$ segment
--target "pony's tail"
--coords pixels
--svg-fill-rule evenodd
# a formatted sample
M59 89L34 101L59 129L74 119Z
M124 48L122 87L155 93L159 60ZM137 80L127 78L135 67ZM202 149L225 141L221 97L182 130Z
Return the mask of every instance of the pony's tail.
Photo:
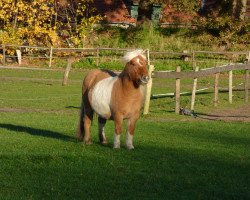
M78 126L76 132L76 138L78 141L82 141L84 136L84 120L83 122L84 114L84 102L83 97L84 99L83 95L82 98L80 112L80 120L79 118Z

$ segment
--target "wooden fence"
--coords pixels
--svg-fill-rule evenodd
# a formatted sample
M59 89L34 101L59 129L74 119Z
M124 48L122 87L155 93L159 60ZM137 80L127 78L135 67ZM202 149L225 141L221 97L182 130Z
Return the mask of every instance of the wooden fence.
M0 50L2 51L2 63L5 64L7 58L18 58L18 53L11 55L7 54L7 50L11 50L14 51L19 50L19 57L25 58L48 59L48 66L51 67L52 65L52 60L59 57L62 58L69 57L90 58L95 60L98 67L101 62L101 58L106 56L107 51L113 52L107 56L111 57L113 55L117 57L117 58L112 57L112 59L118 59L122 56L124 52L131 50L133 48L104 48L100 47L96 48L65 48L43 47L34 46L16 45L4 44L0 46ZM186 62L191 62L192 68L195 69L197 63L205 62L204 58L211 59L210 55L213 57L222 55L226 57L227 63L231 62L235 63L234 59L241 56L241 62L246 61L250 56L250 51L234 52L223 52L201 51L188 51L186 50L182 52L178 52L156 51L146 50L149 59L153 62L160 59L164 59L164 60L172 58L176 59L180 59ZM36 55L31 53L36 51L41 51L42 53ZM62 55L61 57L59 56L60 52ZM63 54L69 54L66 56ZM69 55L72 53L74 55ZM217 61L215 62L222 63Z
M197 67L194 71L182 72L181 73L181 68L178 66L174 72L168 72L158 71L152 72L155 67L151 65L148 70L153 73L152 74L152 78L168 78L175 79L176 84L174 96L175 96L175 112L178 114L180 110L181 79L185 78L189 78L193 79L193 84L191 104L191 110L194 110L195 99L197 82L198 78L201 77L208 76L213 74L215 75L214 90L214 106L218 105L219 96L218 98L219 91L218 87L219 79L219 74L223 72L228 72L229 74L229 84L228 88L229 94L229 102L232 103L233 91L232 82L233 84L233 71L238 70L245 70L244 83L244 98L245 102L248 102L249 90L249 76L250 62L249 62L245 64L232 64L223 66L200 70ZM149 112L150 100L151 93L152 81L147 88L147 96L145 101L144 110L143 114L148 114Z
M248 93L250 61L250 51L234 52L223 52L201 51L185 51L181 52L151 51L147 49L147 55L149 67L150 77L152 73L152 78L171 78L176 80L175 99L176 101L175 112L179 114L180 106L180 89L181 79L186 78L191 78L194 80L192 92L191 107L192 111L194 109L196 89L197 85L198 78L210 75L215 74L214 93L214 105L217 106L218 104L218 99L219 89L218 91L219 74L222 72L229 72L229 102L232 103L232 94L233 70L245 70L244 88L245 94L245 101L248 102ZM21 57L28 58L48 59L48 66L51 67L52 65L52 60L56 57L57 53L64 52L69 53L78 53L81 55L75 56L66 56L68 59L68 63L65 72L63 81L63 85L67 85L67 78L72 64L76 59L72 59L72 57L85 57L89 58L96 59L96 63L97 67L100 64L101 52L108 51L112 51L120 57L125 52L134 49L130 48L64 48L42 47L33 46L17 45L13 45L5 44L0 46L0 51L2 51L2 63L5 64L7 58L18 58L19 63L21 63ZM186 62L191 62L193 70L194 71L182 72L179 66L176 67L176 71L170 72L154 71L154 66L149 64L160 56L161 57L170 56L174 56L179 58ZM247 64L234 64L217 67L202 69L200 71L196 64L203 62L205 62L198 58L202 55L208 58L208 55L223 55L229 57L228 62L233 61L233 57L243 56L243 62L247 62ZM151 95L152 79L147 86L146 98L144 108L144 114L147 114L149 112L149 108ZM31 49L41 51L45 51L47 54L37 56L31 55L21 55L22 52L27 52ZM7 49L9 48L15 49L16 52L16 56L7 55Z

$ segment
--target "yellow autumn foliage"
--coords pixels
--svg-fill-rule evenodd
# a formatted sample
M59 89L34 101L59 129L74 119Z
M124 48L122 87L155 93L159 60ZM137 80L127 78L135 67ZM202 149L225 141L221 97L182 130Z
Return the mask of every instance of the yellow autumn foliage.
M85 11L90 11L91 9L87 7L92 0L77 0L77 8L75 8L75 1L71 6L72 1L64 0L68 3L64 9L66 10L65 15L66 20L58 20L63 9L59 9L59 5L60 1L48 0L0 0L0 31L0 44L21 44L25 43L31 45L35 45L58 46L62 45L59 38L60 32L66 28L69 32L71 38L74 38L73 42L78 45L80 40L91 31L93 24L97 23L101 18L98 16L93 16L86 18L84 15ZM72 25L71 21L76 20L77 18L77 24Z

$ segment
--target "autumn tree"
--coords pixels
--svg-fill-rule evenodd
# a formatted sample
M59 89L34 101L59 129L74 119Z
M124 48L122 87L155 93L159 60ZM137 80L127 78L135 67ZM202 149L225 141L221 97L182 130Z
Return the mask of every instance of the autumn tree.
M62 45L58 37L64 30L69 31L69 35L75 43L75 45L79 45L83 37L100 18L99 16L91 16L92 9L88 7L93 0L75 0L77 1L69 0L2 0L0 3L1 10L0 11L0 26L3 31L0 32L0 43L23 43L25 40L29 45L39 44L59 46Z

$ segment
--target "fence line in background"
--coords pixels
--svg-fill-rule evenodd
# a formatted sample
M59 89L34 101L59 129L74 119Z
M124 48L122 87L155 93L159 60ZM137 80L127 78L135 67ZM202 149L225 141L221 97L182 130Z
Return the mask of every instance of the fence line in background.
M17 56L6 55L6 50L9 46L9 48L13 48L20 49L22 53L23 52L27 52L29 50L27 49L32 49L43 50L48 51L48 55L43 56L25 55L21 57L30 58L37 58L48 59L49 61L48 66L51 67L53 58L58 58L54 55L59 52L63 52L86 53L91 53L94 55L90 56L86 56L86 58L89 58L96 59L96 65L99 66L100 62L100 58L105 55L101 55L101 51L109 51L122 52L136 49L134 48L108 48L104 47L90 48L62 48L48 47L32 46L20 45L2 44L0 48L3 52L3 57L2 61L4 65L6 62L6 58L17 58ZM250 51L235 52L201 51L189 51L185 50L182 52L178 52L156 51L150 51L148 48L146 51L148 59L149 60L155 60L154 56L177 56L184 61L188 61L192 62L193 69L195 69L195 66L197 62L206 62L196 59L198 58L200 54L214 55L237 56L241 55L245 56L245 60L249 60L250 58ZM77 55L73 55L72 57L77 57ZM84 58L84 55L80 56ZM65 56L68 57L70 56Z
M154 71L154 66L149 64L149 71L153 78L172 78L176 80L175 99L176 103L175 110L176 113L179 113L180 108L181 84L181 79L186 78L190 78L194 79L193 84L191 106L191 110L195 109L194 108L196 91L198 79L197 78L215 74L214 91L214 106L218 106L219 96L219 91L218 87L219 83L219 77L220 73L225 72L229 72L229 85L228 89L229 95L229 102L232 103L233 99L233 86L232 88L233 80L233 70L245 70L244 83L244 98L245 102L248 102L249 88L249 80L250 58L250 51L236 52L222 52L200 51L194 51L190 52L186 51L182 52L159 52L151 51L147 48L146 53L149 62L150 62L152 55L158 55L160 54L181 56L184 61L192 61L193 71L181 71L180 66L177 66L176 71ZM81 52L90 52L94 54L93 58L97 59L97 66L100 62L100 51L122 51L134 50L131 48L66 48L41 47L18 45L7 45L5 44L0 46L0 50L2 50L3 54L3 65L6 61L6 57L12 57L7 55L6 54L6 47L13 47L20 48L18 50L22 48L40 49L44 50L49 51L49 56L42 57L49 59L49 65L51 68L52 64L53 54L57 52L64 51ZM196 60L196 57L198 53L205 54L235 55L245 55L247 63L245 64L231 64L222 66L198 70L200 68L196 67L196 63L201 62ZM79 56L68 56L67 68L66 68L62 85L66 85L70 69L73 62L76 61ZM149 111L152 83L152 78L147 86L146 97L144 108L144 114L147 114ZM19 62L21 63L20 56L19 54ZM31 56L24 56L27 57L33 57Z
M209 68L205 69L202 69L196 72L195 71L179 72L173 72L175 71L169 72L159 71L155 71L153 77L162 78L197 78L205 76L223 72L227 72L233 70L245 70L249 69L249 64L242 64L238 63L240 64L231 64L225 65L218 67Z
M186 78L194 78L193 84L191 104L191 110L194 109L196 89L197 85L198 78L201 77L210 75L215 74L214 93L214 105L217 106L218 105L219 97L218 98L219 91L218 87L219 83L219 74L222 72L229 72L229 88L229 103L232 103L233 99L232 89L233 79L233 70L245 70L244 89L245 93L244 96L245 102L248 102L248 91L249 75L250 51L234 52L203 51L192 51L190 52L186 50L182 52L153 51L146 49L146 54L150 68L149 71L152 72L154 67L150 65L150 61L158 58L153 56L162 56L165 58L164 56L177 56L185 62L192 62L193 71L181 71L180 66L177 66L176 71L170 72L153 71L152 77L163 78L172 78L176 79L176 86L175 97L176 103L175 112L179 114L180 106L180 95L181 79ZM96 65L99 66L102 56L101 51L116 51L113 55L117 55L117 52L121 53L127 51L133 50L136 48L108 48L104 47L90 48L64 48L44 47L34 46L16 45L4 44L0 46L0 50L2 50L3 55L2 62L5 66L6 62L6 58L11 57L18 58L19 65L21 62L21 57L30 58L44 58L49 60L48 66L51 67L53 58L57 58L56 53L64 52L69 53L80 53L82 55L61 56L64 58L68 58L67 67L65 71L63 82L62 84L66 85L70 69L73 62L78 59L72 59L73 57L77 58L84 57L89 58L96 59ZM229 59L223 58L218 58L221 59L230 61L235 56L243 55L248 64L234 64L198 70L197 63L206 62L203 60L197 60L204 55L220 55L229 56ZM41 51L47 51L46 56L41 56L27 55L21 56L21 51L28 52L28 49L33 49ZM147 95L144 108L144 114L148 114L149 110L152 82L147 86ZM15 48L17 55L15 56L6 55L7 48ZM217 58L211 58L205 56L206 59L219 59Z
M180 110L180 98L181 94L180 90L181 86L181 79L186 78L194 78L193 85L191 104L191 110L194 110L195 99L195 95L197 91L196 89L198 78L198 77L202 77L210 75L215 74L214 91L214 107L218 106L219 98L219 88L218 90L219 82L219 76L221 72L229 72L229 85L228 89L229 95L229 103L233 103L233 85L232 87L233 79L233 71L236 70L245 70L244 83L244 101L248 103L249 86L248 88L249 80L249 76L250 62L246 64L233 64L225 66L216 67L202 70L198 71L198 66L194 71L188 72L181 72L181 70L180 66L176 66L176 71L168 72L161 71L155 72L153 72L152 77L155 78L170 78L175 79L176 84L175 85L175 113L178 114ZM144 110L149 110L149 106L150 104L151 103L147 102L151 100L146 100L144 106ZM151 93L151 87L146 88L148 89L147 93ZM163 94L160 95L163 96Z

